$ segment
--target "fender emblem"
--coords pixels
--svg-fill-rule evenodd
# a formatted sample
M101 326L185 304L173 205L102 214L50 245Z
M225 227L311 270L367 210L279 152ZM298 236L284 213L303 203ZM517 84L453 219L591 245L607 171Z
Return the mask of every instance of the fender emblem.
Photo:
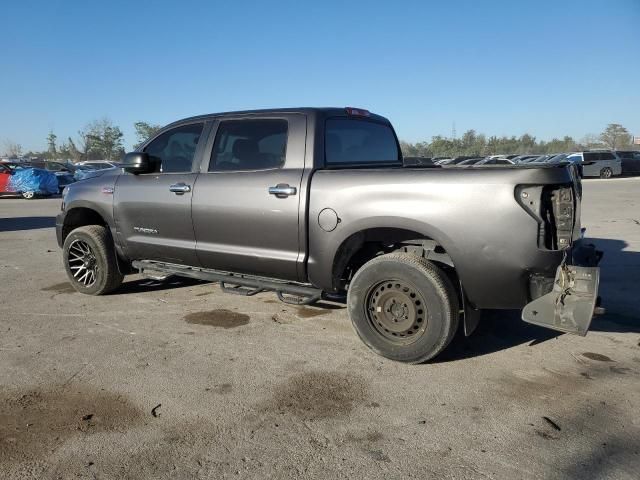
M158 234L158 230L151 228L141 227L135 226L134 225L133 230L139 233L150 234Z

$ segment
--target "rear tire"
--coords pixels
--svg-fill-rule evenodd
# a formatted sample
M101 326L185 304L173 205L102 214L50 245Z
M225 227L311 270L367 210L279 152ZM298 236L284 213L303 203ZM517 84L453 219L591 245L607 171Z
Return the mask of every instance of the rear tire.
M392 253L374 258L357 271L349 287L347 303L352 324L362 341L372 350L382 356L397 361L409 363L421 363L434 358L448 346L457 331L459 319L459 301L454 287L446 274L434 264L420 257L405 253Z
M77 227L66 237L63 247L63 261L70 283L78 292L90 295L103 295L111 292L120 286L124 277L118 268L116 253L110 233L104 226L96 225Z
M611 168L607 167L604 167L600 172L600 178L603 179L607 179L612 177L613 173Z

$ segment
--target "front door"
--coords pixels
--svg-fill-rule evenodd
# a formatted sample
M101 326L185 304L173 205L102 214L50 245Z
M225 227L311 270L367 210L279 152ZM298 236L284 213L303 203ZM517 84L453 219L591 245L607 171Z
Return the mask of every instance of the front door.
M304 165L306 130L306 116L298 114L223 119L217 126L214 142L210 139L208 167L205 161L194 191L192 209L198 256L202 266L221 270L261 275L291 280L299 280L298 264L300 252L299 225L304 222L304 215L300 216L301 204L305 200L300 193Z
M119 239L126 248L126 254L132 260L148 259L193 266L199 265L195 250L195 240L191 215L191 206L193 191L197 174L193 168L194 160L199 160L199 152L198 145L203 133L204 124L200 122L175 127L163 133L156 138L144 149L155 166L154 172L136 175L127 173L120 175L114 189L114 212Z

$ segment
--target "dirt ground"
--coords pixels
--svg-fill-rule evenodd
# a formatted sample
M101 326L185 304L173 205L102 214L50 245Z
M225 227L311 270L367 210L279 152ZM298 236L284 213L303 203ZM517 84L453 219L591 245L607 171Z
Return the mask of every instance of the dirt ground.
M132 478L423 478L599 478L638 479L640 468L640 179L589 180L584 183L583 223L590 237L604 251L601 292L608 314L595 319L588 337L562 335L518 321L518 312L487 312L477 332L470 338L457 338L451 348L434 363L412 366L391 362L374 355L356 338L343 305L329 303L316 307L294 307L280 303L272 293L245 298L222 293L217 285L177 280L162 283L131 277L117 294L95 298L75 293L66 280L53 227L60 200L0 199L0 478Z

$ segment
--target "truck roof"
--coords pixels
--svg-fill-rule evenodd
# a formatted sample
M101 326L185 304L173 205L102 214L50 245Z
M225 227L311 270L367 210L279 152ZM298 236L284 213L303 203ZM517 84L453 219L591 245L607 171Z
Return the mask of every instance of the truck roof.
M272 114L295 113L300 113L319 118L323 118L339 116L353 116L357 118L370 119L380 122L390 124L390 121L384 117L360 108L346 107L294 107L292 108L279 108L231 111L206 114L184 118L168 124L165 128L174 125L201 120L205 120L228 116L250 116L255 115L259 116ZM350 110L361 112L366 112L366 114L349 114Z

